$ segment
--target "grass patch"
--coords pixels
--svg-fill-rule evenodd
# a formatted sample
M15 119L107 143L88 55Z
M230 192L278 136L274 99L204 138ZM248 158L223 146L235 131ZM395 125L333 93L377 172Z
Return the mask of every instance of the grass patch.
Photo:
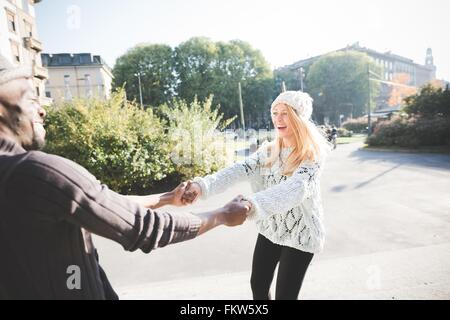
M368 146L366 143L362 149L362 150L373 151L382 151L393 152L416 153L433 153L450 154L450 146L422 146L414 148L410 148L394 146L384 146L378 147Z
M359 135L354 135L351 137L338 137L337 140L337 144L346 144L358 142L364 142L367 137L367 135L361 134L357 134Z

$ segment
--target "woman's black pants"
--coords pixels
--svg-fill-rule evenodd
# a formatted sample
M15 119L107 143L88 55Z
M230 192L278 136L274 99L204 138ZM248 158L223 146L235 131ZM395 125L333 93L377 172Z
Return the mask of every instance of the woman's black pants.
M254 300L270 300L270 289L276 267L279 262L276 286L275 300L297 300L305 274L314 254L285 246L275 244L260 234L259 233L254 252L252 265L251 286Z

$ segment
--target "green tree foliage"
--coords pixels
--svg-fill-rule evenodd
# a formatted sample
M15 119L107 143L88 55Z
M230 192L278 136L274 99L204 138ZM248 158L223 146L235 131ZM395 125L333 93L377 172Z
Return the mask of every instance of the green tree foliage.
M370 146L391 146L410 147L414 148L422 146L450 146L450 138L448 134L450 130L450 122L448 117L426 117L414 115L407 117L397 115L390 120L382 121L376 125L374 132L367 141Z
M216 171L224 166L228 157L224 143L218 131L223 129L235 119L233 118L223 121L223 115L219 113L219 109L212 109L212 95L203 102L199 102L196 98L189 104L182 100L176 99L169 105L160 106L160 110L168 121L168 132L167 139L171 146L171 159L174 164L177 175L176 179L186 180L198 176L202 176Z
M174 96L176 83L176 78L174 73L173 52L170 46L158 44L141 44L131 49L126 53L117 59L116 63L113 69L114 80L112 85L116 89L125 86L128 99L140 102L139 89L139 81L136 74L141 73L141 85L144 105L148 105L157 106L166 102Z
M366 133L367 131L368 122L367 118L363 117L359 117L361 118L356 118L350 119L343 123L341 126L347 130L353 131L355 133Z
M173 50L168 46L164 45L147 44L136 46L118 59L113 69L115 89L124 86L129 100L139 101L139 88L137 74L141 70L141 78L144 104L156 106L170 102L174 96L187 101L193 101L196 95L201 102L206 99L213 93L215 101L226 116L231 117L240 113L239 106L238 83L242 82L245 117L251 116L254 120L265 110L273 95L269 85L272 80L272 73L269 65L259 50L252 48L247 42L236 40L225 42L214 42L207 38L197 37L182 43ZM251 101L248 108L246 103Z
M445 89L428 84L421 89L420 92L414 95L410 96L405 99L406 106L404 107L404 111L409 114L421 115L427 117L435 116L439 116L450 117L450 90L448 86Z
M159 117L151 108L144 110L137 104L126 100L124 89L119 89L107 101L82 99L51 106L48 110L47 123L47 140L46 151L73 160L84 167L112 189L125 194L145 194L170 190L182 181L200 175L211 173L223 167L230 156L219 131L229 124L234 119L224 120L218 109L212 109L212 96L204 102L198 102L196 98L189 104L179 99L173 100L170 107L166 105L157 108Z
M351 113L355 118L367 113L368 105L368 66L373 73L380 74L380 68L364 53L349 51L351 52L338 52L329 54L322 57L312 64L306 78L306 84L308 91L314 99L316 118L329 117L333 123L338 123L340 114L347 115ZM375 106L374 102L379 93L379 83L375 81L371 81L371 107L373 110Z
M119 192L140 194L147 193L157 183L173 172L174 168L169 155L170 145L164 135L164 128L159 119L153 115L151 109L145 111L135 104L126 101L124 90L118 90L108 101L92 100L77 100L54 106L48 110L47 123L47 142L46 151L55 154L71 159L86 168L98 178L101 182L106 184L112 189Z
M255 81L265 81L271 77L270 67L260 51L252 48L248 43L238 40L227 42L214 42L206 38L197 37L180 44L175 50L175 68L178 78L177 92L179 97L191 102L196 95L202 101L212 94L215 100L220 106L222 112L228 117L239 114L238 82L248 88L255 88Z
M450 91L447 86L445 89L428 84L422 88L419 93L410 96L405 99L406 105L403 110L405 113L398 115L387 121L383 121L376 125L373 136L369 136L368 143L374 146L402 146L407 147L430 146L439 146L450 145L450 138L448 133L450 132Z
M272 102L280 92L280 91L276 89L276 85L275 81L271 76L263 79L251 80L244 82L242 87L243 103L245 107L247 127L249 127L248 121L252 120L253 125L256 121L260 121L259 125L263 125L263 122L271 121L270 106Z
M284 82L287 90L293 90L297 91L301 89L300 71L296 69L281 68L274 71L274 76L278 93L281 89L282 82ZM309 66L305 66L304 70L305 76L309 71ZM308 92L309 88L306 88L304 81L304 91Z

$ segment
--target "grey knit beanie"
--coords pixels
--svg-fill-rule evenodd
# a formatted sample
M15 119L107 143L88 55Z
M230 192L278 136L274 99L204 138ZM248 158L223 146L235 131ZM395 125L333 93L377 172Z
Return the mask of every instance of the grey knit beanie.
M24 78L31 78L33 74L31 66L26 66L22 65L18 66L15 66L10 62L2 55L0 53L0 85L15 79Z

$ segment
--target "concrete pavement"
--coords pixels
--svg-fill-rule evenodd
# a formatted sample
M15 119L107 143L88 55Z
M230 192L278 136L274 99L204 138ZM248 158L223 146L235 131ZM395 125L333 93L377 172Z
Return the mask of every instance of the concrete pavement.
M360 150L361 144L340 145L329 157L322 178L322 187L327 235L324 251L315 257L304 282L302 297L309 299L348 299L352 298L373 299L416 299L449 299L450 250L450 156L435 154L406 154L390 152L377 152ZM256 231L253 223L246 223L238 228L220 227L194 240L157 250L148 255L140 253L127 253L119 246L106 239L96 238L101 262L113 285L121 294L122 298L171 299L250 299L249 276L253 248L256 238ZM207 201L200 202L187 210L199 212L216 208L240 193L245 195L251 192L247 183L239 183L232 189ZM175 211L184 209L167 208Z
M381 299L385 300L398 299L450 299L450 244L443 244L402 250L383 252L353 257L329 259L312 263L305 278L300 299ZM129 287L119 288L118 292L121 299L178 300L252 300L249 282L251 272L240 272L212 276L198 277L175 281L157 282Z

